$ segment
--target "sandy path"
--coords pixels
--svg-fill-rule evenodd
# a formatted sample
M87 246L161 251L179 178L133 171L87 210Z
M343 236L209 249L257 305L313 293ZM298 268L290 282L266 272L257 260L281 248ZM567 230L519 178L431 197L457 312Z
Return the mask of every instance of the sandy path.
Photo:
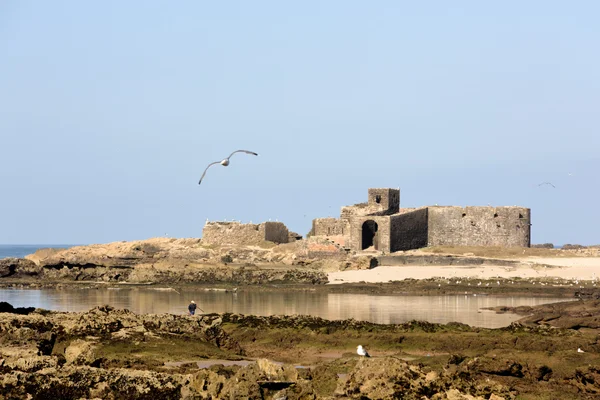
M328 274L330 284L366 282L371 283L378 283L405 279L409 278L416 279L427 279L436 277L447 278L470 278L475 279L512 278L518 277L525 278L550 278L555 277L567 279L588 280L595 280L600 278L600 258L572 258L548 259L536 258L524 260L523 265L515 266L421 266L381 266L368 270L357 270L332 272ZM551 265L561 265L546 268L538 266L534 267L527 265L527 262Z

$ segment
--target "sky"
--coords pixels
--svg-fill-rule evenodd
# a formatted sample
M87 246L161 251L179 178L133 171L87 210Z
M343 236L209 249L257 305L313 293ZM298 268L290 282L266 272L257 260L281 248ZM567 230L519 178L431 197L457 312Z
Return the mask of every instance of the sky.
M280 221L303 236L310 230L312 218L338 216L342 206L366 201L368 187L401 187L401 208L428 205L516 205L532 208L532 243L599 245L600 97L600 3L595 1L414 2L402 1L237 1L219 2L177 1L51 1L7 0L0 2L0 244L87 244L160 237L201 237L205 220ZM221 160L238 148L255 151L260 155L234 154L228 167L212 166L200 186L197 180L208 163Z

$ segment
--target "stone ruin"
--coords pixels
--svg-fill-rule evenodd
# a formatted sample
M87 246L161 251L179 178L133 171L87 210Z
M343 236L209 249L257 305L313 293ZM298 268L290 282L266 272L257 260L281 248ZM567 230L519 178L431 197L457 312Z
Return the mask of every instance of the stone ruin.
M318 218L313 220L310 236L312 242L322 239L340 249L351 251L359 251L372 250L387 253L433 246L483 246L530 247L530 209L516 206L502 206L498 207L486 206L427 206L415 208L400 208L400 190L388 188L369 188L367 202L341 207L340 218ZM282 222L264 222L258 224L222 221L208 222L204 225L202 241L209 244L228 245L255 245L268 241L279 244L292 242L303 238L299 234L290 231Z
M391 252L414 249L431 246L485 246L530 247L530 209L516 206L493 207L489 206L428 206L416 208L400 208L400 190L388 188L369 188L367 202L343 207L339 218L319 218L313 220L311 235L317 237L325 237L348 249L355 251L374 250L384 252Z
M202 238L203 242L210 244L227 245L257 245L266 241L270 241L279 244L301 239L301 236L293 232L290 232L282 222L264 222L259 224L245 223L234 221L230 222L224 221L217 221L213 222L207 221L203 229L203 234Z

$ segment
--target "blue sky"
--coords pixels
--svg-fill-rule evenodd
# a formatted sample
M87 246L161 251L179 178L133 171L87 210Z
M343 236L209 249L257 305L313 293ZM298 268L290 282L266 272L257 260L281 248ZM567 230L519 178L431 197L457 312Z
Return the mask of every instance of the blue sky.
M306 235L312 218L337 215L341 206L365 201L368 187L400 187L402 207L428 205L519 205L532 208L532 242L598 244L599 240L600 100L600 3L592 1L418 2L302 1L165 2L161 1L9 1L0 2L0 243L98 243L164 236L200 238L204 220L283 221L293 230ZM212 166L201 186L197 182L207 163L221 159L237 148L258 151L259 157L235 154L229 167ZM552 181L556 188L537 183Z

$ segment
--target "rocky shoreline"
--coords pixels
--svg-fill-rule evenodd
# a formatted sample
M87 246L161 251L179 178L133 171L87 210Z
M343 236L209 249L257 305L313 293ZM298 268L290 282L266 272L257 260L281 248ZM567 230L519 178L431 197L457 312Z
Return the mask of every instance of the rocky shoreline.
M577 302L552 304L552 318L524 319L504 329L483 329L455 323L443 325L415 321L397 325L381 325L352 320L330 321L308 316L279 316L263 317L235 314L213 314L194 316L169 315L139 315L105 305L80 313L53 312L39 309L14 309L6 303L0 304L0 371L0 395L6 398L42 398L209 399L232 398L265 399L381 399L394 398L417 399L497 399L537 398L592 399L600 393L598 323L590 324L586 315L600 313L600 300L582 300ZM372 357L364 360L354 353L356 344L367 345ZM535 309L547 315L543 305ZM228 365L227 360L239 360Z
M154 239L146 241L84 246L63 250L41 250L23 259L0 259L0 288L52 288L146 286L171 289L201 287L223 290L308 290L316 292L344 293L444 295L448 294L549 296L571 298L575 301L532 307L497 307L493 311L522 314L524 318L502 329L477 328L458 323L438 324L416 321L395 325L382 325L352 320L331 321L309 316L279 316L263 317L235 314L210 314L194 316L163 314L138 314L104 305L85 312L58 312L0 304L0 398L121 399L219 399L226 398L271 399L477 399L593 399L600 395L600 356L600 294L596 281L546 275L553 263L522 261L516 256L527 251L532 257L598 257L596 249L551 250L545 249L508 249L489 258L489 249L444 249L443 254L411 252L391 255L348 254L327 243L317 243L316 250L306 243L236 247L206 246L198 239ZM374 282L351 281L337 284L330 279L333 273L377 272L381 262L408 268L416 275L424 268L437 268L447 275ZM495 275L491 268L530 271L529 277ZM355 351L357 344L367 346L372 358L360 358ZM463 267L463 278L454 274ZM481 270L479 277L470 275Z

